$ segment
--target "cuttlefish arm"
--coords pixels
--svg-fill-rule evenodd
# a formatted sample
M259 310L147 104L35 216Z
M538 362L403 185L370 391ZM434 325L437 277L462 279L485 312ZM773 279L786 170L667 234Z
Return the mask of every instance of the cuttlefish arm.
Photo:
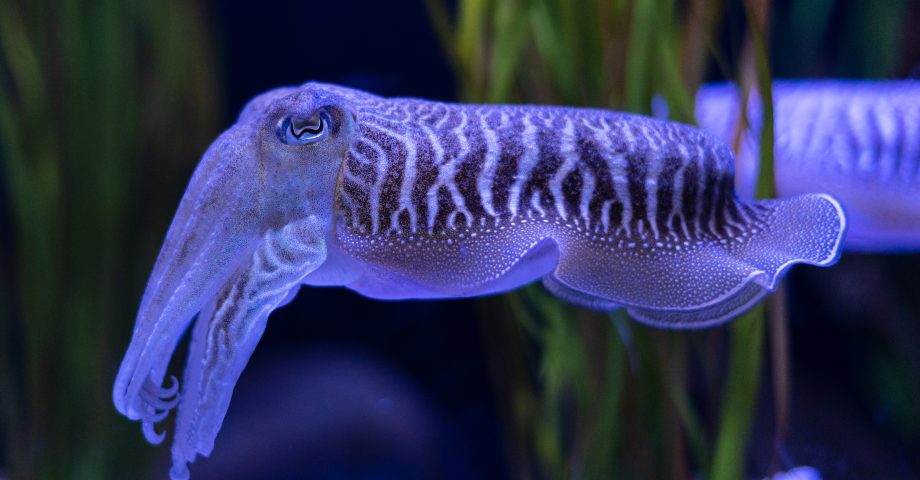
M142 423L144 435L153 445L161 442L165 435L154 428L177 405L179 413L174 437L172 478L187 478L187 464L200 454L207 456L224 417L234 385L262 335L269 312L292 299L305 277L323 265L327 255L327 238L331 223L332 201L338 169L352 128L353 116L333 106L341 103L322 95L290 95L287 89L278 89L254 99L242 113L238 122L213 142L196 169L167 234L141 302L133 335L114 384L113 401L119 412ZM181 336L196 317L187 367L181 387L175 378L166 379L166 371Z
M323 261L326 255L322 226L314 216L302 221L290 223L281 229L266 232L248 263L243 265L204 307L193 329L190 351L183 382L184 387L179 402L176 435L172 448L173 468L170 473L173 478L184 478L188 476L187 463L192 462L198 454L209 455L229 405L232 389L249 359L265 328L267 318L272 311L288 301L298 289L305 276L315 270Z

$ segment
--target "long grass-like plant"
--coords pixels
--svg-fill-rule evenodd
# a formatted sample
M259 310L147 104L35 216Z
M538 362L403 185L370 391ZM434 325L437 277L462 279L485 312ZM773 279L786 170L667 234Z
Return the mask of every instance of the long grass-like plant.
M4 436L0 448L6 455L0 462L12 479L94 478L136 478L144 454L134 426L118 420L109 400L111 382L130 329L143 282L182 187L200 151L216 131L216 91L210 33L198 4L180 1L9 1L0 2L0 171L3 238L0 283L0 420Z

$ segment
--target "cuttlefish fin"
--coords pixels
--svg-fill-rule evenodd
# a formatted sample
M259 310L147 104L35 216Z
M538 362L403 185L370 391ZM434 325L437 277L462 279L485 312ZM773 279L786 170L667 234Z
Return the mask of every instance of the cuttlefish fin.
M296 292L305 276L320 266L326 257L326 248L318 222L311 218L266 233L248 264L244 265L225 284L214 299L210 300L199 315L193 328L188 360L179 401L175 435L172 451L173 465L169 475L174 479L188 478L188 464L199 455L209 455L228 408L233 389L264 331L269 313L292 298L291 291Z
M834 263L839 256L846 220L840 204L832 197L820 193L790 198L755 202L749 212L759 212L750 225L738 225L734 236L713 240L678 243L670 248L646 249L639 245L632 249L621 250L599 247L588 242L571 241L562 245L560 260L555 271L543 282L551 291L572 302L595 309L618 304L625 306L635 319L656 327L685 329L704 327L728 321L749 309L775 288L789 267L798 263L825 266Z
M622 308L622 305L611 301L599 296L586 293L574 288L565 285L558 280L552 275L543 276L542 282L545 288L555 296L567 302L575 304L588 309L600 311L608 311Z

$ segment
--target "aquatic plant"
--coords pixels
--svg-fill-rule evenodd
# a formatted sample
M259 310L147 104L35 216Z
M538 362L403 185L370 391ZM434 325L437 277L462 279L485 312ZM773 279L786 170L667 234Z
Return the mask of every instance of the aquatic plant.
M113 413L107 400L111 378L131 325L123 321L135 311L148 258L153 256L172 207L194 158L214 133L219 89L211 64L209 29L198 4L182 1L146 2L90 1L0 1L0 209L0 243L0 280L0 422L4 436L0 446L0 474L15 479L54 478L110 478L139 470L146 460L142 441Z

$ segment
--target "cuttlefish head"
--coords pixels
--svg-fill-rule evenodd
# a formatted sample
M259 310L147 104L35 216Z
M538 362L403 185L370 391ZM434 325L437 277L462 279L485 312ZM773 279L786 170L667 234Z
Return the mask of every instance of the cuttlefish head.
M276 89L258 96L245 107L236 124L219 136L207 150L193 175L169 229L146 288L136 320L132 338L114 384L113 398L116 409L130 419L142 421L144 434L150 443L161 443L164 434L155 432L153 425L167 416L170 409L179 404L180 420L186 404L191 413L182 440L190 451L207 454L223 418L232 388L262 332L267 314L294 294L302 279L325 260L325 237L331 226L334 191L338 173L354 132L356 117L347 100L339 93L314 83L300 87ZM201 327L196 326L181 394L175 376L164 382L168 365L180 338L196 316Z

